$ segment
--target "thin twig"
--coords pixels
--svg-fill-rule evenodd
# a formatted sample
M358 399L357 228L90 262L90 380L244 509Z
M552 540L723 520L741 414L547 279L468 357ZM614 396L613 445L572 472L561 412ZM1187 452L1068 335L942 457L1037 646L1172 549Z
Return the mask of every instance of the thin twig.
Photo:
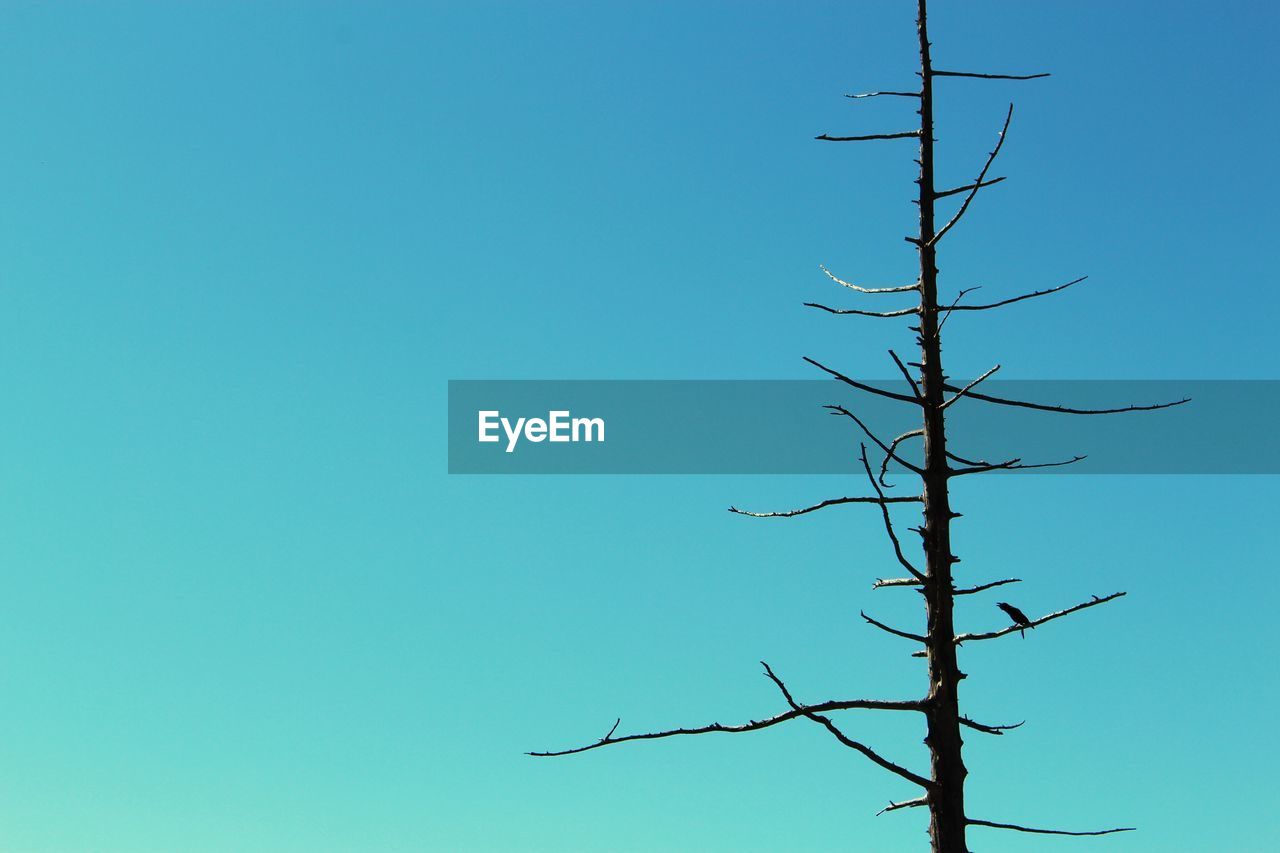
M957 392L950 398L944 401L940 406L940 410L944 410L953 404L972 389L999 370L1001 365L997 364Z
M970 184L952 189L934 193L933 198L936 200L940 199L979 188L992 186L1006 180L1006 177L1002 176L977 184Z
M954 595L965 595L978 593L992 588L1012 583L1021 582L1021 578L1008 578L974 586L972 587L954 590Z

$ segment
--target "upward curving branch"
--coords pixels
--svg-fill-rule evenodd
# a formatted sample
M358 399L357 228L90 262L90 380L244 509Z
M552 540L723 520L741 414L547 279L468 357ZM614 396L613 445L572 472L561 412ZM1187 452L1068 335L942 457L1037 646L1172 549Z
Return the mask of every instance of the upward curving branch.
M935 246L961 219L979 190L983 187L986 175L1003 146L1011 120L1013 112L1013 104L1011 103L998 138L996 145L989 155L982 169L956 214L929 240L929 246ZM947 74L943 71L944 76L956 76ZM934 72L935 77L940 72Z

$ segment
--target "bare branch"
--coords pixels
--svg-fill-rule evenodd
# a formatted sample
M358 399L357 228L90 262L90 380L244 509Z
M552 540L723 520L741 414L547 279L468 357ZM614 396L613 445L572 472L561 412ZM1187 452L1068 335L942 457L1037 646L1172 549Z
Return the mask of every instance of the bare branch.
M924 806L928 804L927 796L895 803L891 801L888 806L876 813L877 817L885 813L901 809Z
M995 74L963 72L945 71L935 70L931 72L931 76L936 77L954 77L984 79L1023 80L1028 80L1046 78L1050 76L1050 73L1042 73L1027 75L1017 75Z
M880 439L853 413L841 405L827 405L823 407L830 410L832 414L845 416L853 420L871 440L879 446L886 454L886 460L892 459L917 474L924 474L922 469L897 456L892 448Z
M911 575L923 583L927 583L926 578L904 555L899 541L893 529L892 522L886 502L881 502L881 508L884 525L898 561ZM883 493L873 475L866 454L865 445L861 445L861 459L868 478L877 494L883 499Z
M918 496L884 497L857 496L829 499L813 505L789 511L767 512L762 513L743 510L733 507L727 508L731 513L758 518L793 517L820 510L831 506L858 503L892 503L921 502L922 498Z
M863 744L849 738L840 731L830 719L816 712L813 706L801 706L793 698L783 682L775 675L767 663L762 661L766 674L778 687L789 705L796 711L821 724L844 745L861 753L878 765L928 790L933 785L930 781L895 763L884 758ZM912 710L920 710L918 705Z
M1094 596L1091 600L1048 615L1032 621L1025 625L1013 624L1004 629L987 633L965 633L957 635L954 641L958 644L971 641L992 639L1023 630L1036 627L1045 623L1072 613L1108 602L1124 596L1127 592L1119 592L1103 597Z
M922 406L922 400L904 395L867 385L852 379L808 357L804 357L804 360L832 376L836 379L857 389L889 398Z
M893 628L869 616L865 612L860 611L861 617L868 623L893 635L923 643L927 643L927 638L923 636L902 631Z
M891 348L888 352L904 377L913 390L917 398L923 398L923 395L917 383L901 360Z
M917 130L896 133L864 135L858 136L836 137L824 134L815 137L815 140L837 142L856 142L878 140L885 140L905 138L918 138L921 133Z
M966 395L972 399L1008 406L1065 414L1088 415L1102 415L1138 411L1151 411L1169 408L1190 402L1191 398L1187 397L1177 401L1150 405L1135 405L1106 409L1083 409L1013 400L991 396L971 391ZM952 384L943 383L942 388L947 391L957 391L962 390Z
M918 587L922 585L922 581L913 577L908 578L876 579L872 586L872 590L884 587L911 586Z
M1000 736L1006 731L1015 729L1025 724L1025 720L1015 724L1005 725L989 725L976 722L966 717L960 716L959 721L961 724L973 729L989 734Z
M1018 578L1008 578L978 585L972 587L954 590L954 595L962 595L973 594L1003 585L1019 582L1022 580Z
M833 274L823 265L818 266L831 280L840 285L853 290L863 293L872 294L895 293L914 291L919 289L919 281L909 285L879 288L866 288L852 283L839 278Z
M948 223L941 228L930 240L930 245L936 245L941 239L962 217L979 190L982 186L987 173L1004 143L1013 112L1013 104L1011 103L996 145L989 155L987 160L968 194L957 212Z
M988 304L965 306L953 306L952 311L974 311L987 310L1011 304L1033 298L1058 292L1086 280L1089 276L1084 276L1055 287L1030 293Z
M595 742L584 746L556 751L526 753L534 757L555 757L580 753L606 746L631 741L660 739L683 735L697 735L711 733L742 733L761 730L798 718L827 712L858 709L902 711L922 711L922 704L918 701L859 700L829 701L805 706L792 703L792 709L774 716L738 725L724 725L717 723L695 728L681 728L613 737L620 722L616 723L607 735Z
M978 593L992 588L1022 581L1018 578L1008 578L966 588L953 589L953 595L965 595ZM881 579L877 578L872 586L872 590L884 587L913 586L920 587L922 582L915 578L903 578Z
M918 92L881 91L856 94L846 94L845 97L852 99L863 99L884 96L890 96L920 98L922 93Z
M977 184L970 184L944 191L934 193L933 197L935 200L961 193L984 187L992 186L1006 180L1006 177L1002 176Z
M1061 467L1077 463L1086 459L1087 455L1078 455L1070 459L1044 463L1037 463L1025 464L1016 458L1005 462L992 464L980 463L967 468L953 469L949 472L948 476L952 477L983 473L1000 470L1024 470L1040 468Z
M970 818L965 821L970 825L981 826L1038 834L1073 836L1095 836L1136 830L1136 827L1125 827L1094 831L1070 831L1035 828Z
M885 312L873 312L855 309L839 309L816 303L805 302L805 306L819 309L836 315L853 315L883 318L893 318L918 314L919 308L915 307Z
M976 386L999 370L1001 365L997 364L954 394L955 395L945 401L940 405L940 410L944 410L950 406Z
M937 327L937 334L940 335L942 330L952 313L957 307L966 294L982 288L981 284L973 287L961 289L948 307L944 311Z

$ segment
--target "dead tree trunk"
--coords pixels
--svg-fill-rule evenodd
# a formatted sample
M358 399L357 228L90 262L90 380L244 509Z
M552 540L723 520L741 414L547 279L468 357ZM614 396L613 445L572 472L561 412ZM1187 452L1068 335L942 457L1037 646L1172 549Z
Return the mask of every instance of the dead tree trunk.
M927 659L929 686L922 700L855 699L800 703L767 663L762 665L789 708L775 715L737 725L719 724L616 736L620 720L600 740L575 748L529 754L539 756L569 755L623 742L695 734L752 732L803 717L823 726L837 741L921 789L920 796L891 803L879 813L927 806L932 849L937 853L968 853L966 833L970 825L1053 835L1099 835L1131 830L1127 827L1092 831L1049 830L970 817L966 807L962 728L998 736L1020 725L992 725L976 722L960 714L959 685L965 676L958 667L957 650L961 643L998 638L1122 597L1124 591L1102 596L1033 620L1011 605L999 604L1015 624L986 633L958 633L954 617L956 598L1021 581L1012 577L958 589L954 581L950 523L959 516L949 504L949 483L954 477L997 471L1065 465L1082 460L1081 456L1059 462L1028 464L1016 458L994 463L969 460L947 449L946 410L962 399L1064 414L1097 415L1161 409L1188 401L1098 409L1085 409L995 397L974 389L999 369L998 365L962 387L948 383L943 367L941 329L952 312L987 310L1060 291L1084 279L982 305L961 304L965 289L945 305L939 300L938 244L964 216L979 191L1005 180L986 177L1003 144L1014 112L1011 104L995 146L972 183L940 191L935 185L934 84L937 79L1031 80L1048 74L1015 75L939 70L933 66L927 23L927 0L916 0L921 84L917 90L869 92L852 98L889 97L913 99L918 103L919 129L897 132L816 138L830 143L907 139L919 140L918 233L906 239L918 248L919 269L916 281L908 285L872 288L850 283L823 269L835 283L862 294L918 294L916 306L886 311L838 308L812 303L805 304L834 314L884 318L914 317L921 361L909 366L889 350L908 387L899 392L869 385L810 359L805 360L853 389L918 407L922 426L885 442L845 405L829 405L830 413L849 418L883 454L876 475L863 444L861 459L873 495L829 499L794 510L758 513L729 508L732 512L755 517L795 517L842 504L874 504L879 508L896 560L909 576L877 580L872 588L909 587L923 594L926 626L923 634L892 628L863 613L866 623L919 645L913 656ZM919 713L924 717L931 766L928 777L913 772L847 735L828 714L858 709ZM895 530L889 506L917 502L923 508L923 524L916 529L922 539L923 569L908 559ZM920 493L905 497L887 497L882 488L891 463L921 478ZM934 219L938 201L959 196L961 204L940 228ZM916 465L902 456L901 445L917 437L923 440L922 462Z
M936 851L966 851L964 785L967 772L963 760L959 716L959 671L954 639L952 566L954 561L950 541L951 511L948 486L950 466L947 460L942 359L937 286L933 116L933 71L927 25L926 0L919 0L917 24L921 73L918 188L919 228L917 247L919 256L920 318L918 329L920 352L919 382L923 413L924 470L921 476L924 520L922 537L925 556L926 645L930 691L925 699L926 743L931 753L932 787L927 794L932 845Z

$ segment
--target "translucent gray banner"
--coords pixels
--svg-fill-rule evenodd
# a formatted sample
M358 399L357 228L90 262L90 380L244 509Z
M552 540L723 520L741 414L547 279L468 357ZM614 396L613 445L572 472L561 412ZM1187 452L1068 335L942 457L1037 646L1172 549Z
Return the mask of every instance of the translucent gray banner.
M884 441L919 426L919 408L825 380L609 380L455 380L448 387L448 465L452 474L846 474L860 470L857 445L865 441L876 460L882 456L854 421L823 408L830 403L847 407ZM948 448L966 459L996 463L1017 457L1028 465L1086 456L1078 464L1021 471L1040 474L1280 474L1280 449L1270 434L1280 412L1280 381L1226 380L987 380L979 390L990 396L1077 408L1111 408L1192 399L1171 409L1092 416L1043 412L963 398L947 410ZM904 442L900 454L909 461L919 460L919 439ZM866 380L867 384L900 391L903 382Z

